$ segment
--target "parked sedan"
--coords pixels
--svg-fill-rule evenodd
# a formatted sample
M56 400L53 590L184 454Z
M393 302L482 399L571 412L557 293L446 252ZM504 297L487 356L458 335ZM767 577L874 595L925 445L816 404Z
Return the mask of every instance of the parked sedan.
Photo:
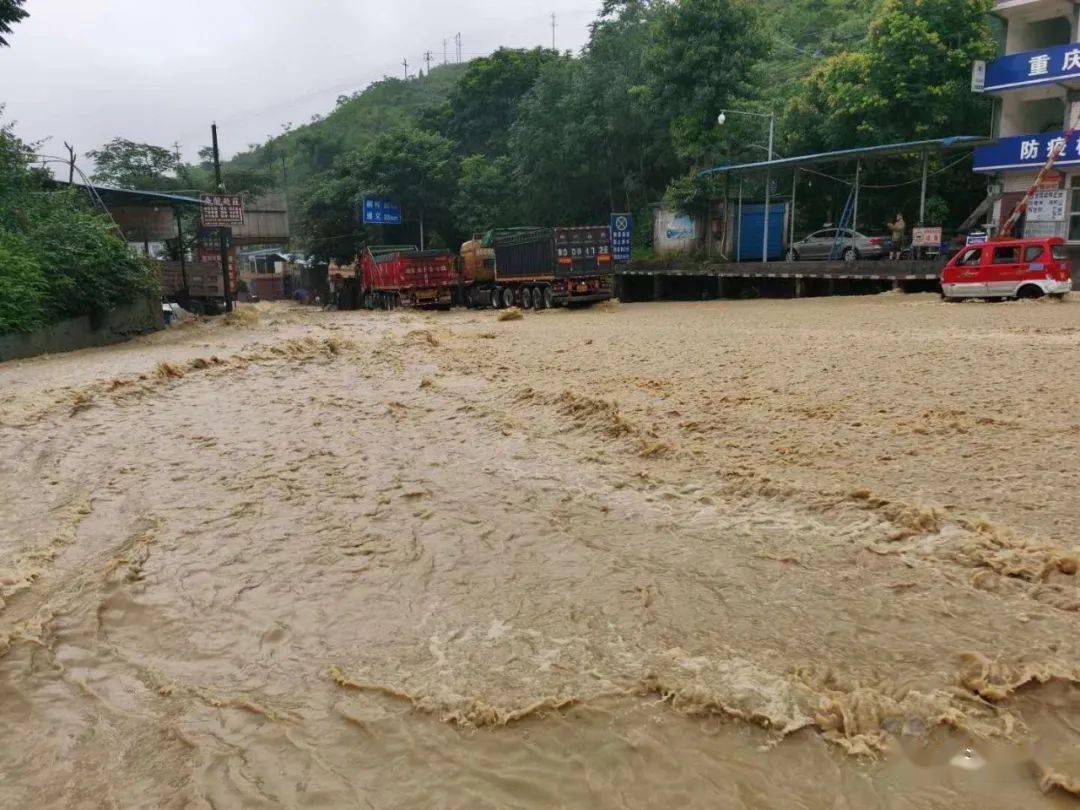
M859 259L878 259L888 255L888 241L881 237L871 237L855 232L853 245L851 230L830 228L819 231L792 245L787 252L787 261L816 260L829 260L836 246L836 256L845 261L853 261ZM837 245L838 232L841 237Z

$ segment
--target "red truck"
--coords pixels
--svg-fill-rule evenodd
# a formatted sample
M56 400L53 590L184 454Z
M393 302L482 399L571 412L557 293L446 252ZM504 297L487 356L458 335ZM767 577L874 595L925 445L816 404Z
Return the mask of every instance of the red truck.
M362 303L366 309L392 309L404 306L449 309L452 304L454 290L458 283L457 258L452 252L439 250L421 251L412 246L382 246L366 248L360 260Z

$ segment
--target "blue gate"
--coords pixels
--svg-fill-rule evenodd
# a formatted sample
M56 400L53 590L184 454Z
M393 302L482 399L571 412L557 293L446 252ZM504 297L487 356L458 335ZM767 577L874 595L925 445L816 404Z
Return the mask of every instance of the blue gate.
M762 261L762 254L764 231L765 205L743 205L737 241L737 261ZM769 227L768 260L779 260L785 258L788 203L770 204Z

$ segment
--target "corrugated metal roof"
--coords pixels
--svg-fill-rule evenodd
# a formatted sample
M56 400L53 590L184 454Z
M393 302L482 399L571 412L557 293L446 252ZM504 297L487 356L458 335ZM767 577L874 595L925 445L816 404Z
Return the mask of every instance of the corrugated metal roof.
M201 200L197 198L156 191L126 189L96 184L92 186L80 183L67 183L66 181L54 180L55 186L70 186L77 189L88 191L92 189L104 199L111 198L119 202L151 204L186 205L201 206Z
M851 149L738 165L717 167L700 172L699 176L718 174L742 173L803 166L815 164L846 161L863 157L882 156L930 151L948 151L966 148L972 148L990 143L992 139L976 136L953 136L946 138L916 141Z

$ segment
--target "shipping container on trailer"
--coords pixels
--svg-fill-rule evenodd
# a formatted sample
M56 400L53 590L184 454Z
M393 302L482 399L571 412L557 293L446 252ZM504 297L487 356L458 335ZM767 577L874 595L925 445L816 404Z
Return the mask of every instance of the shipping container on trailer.
M412 246L383 246L366 248L360 260L363 306L369 309L391 309L403 306L412 307L449 308L452 304L454 288L458 285L457 258L452 252L441 250L421 251Z
M608 225L579 228L519 228L493 231L483 239L476 238L462 245L462 279L464 303L468 306L502 308L516 306L540 309L609 299L612 294L611 238Z

